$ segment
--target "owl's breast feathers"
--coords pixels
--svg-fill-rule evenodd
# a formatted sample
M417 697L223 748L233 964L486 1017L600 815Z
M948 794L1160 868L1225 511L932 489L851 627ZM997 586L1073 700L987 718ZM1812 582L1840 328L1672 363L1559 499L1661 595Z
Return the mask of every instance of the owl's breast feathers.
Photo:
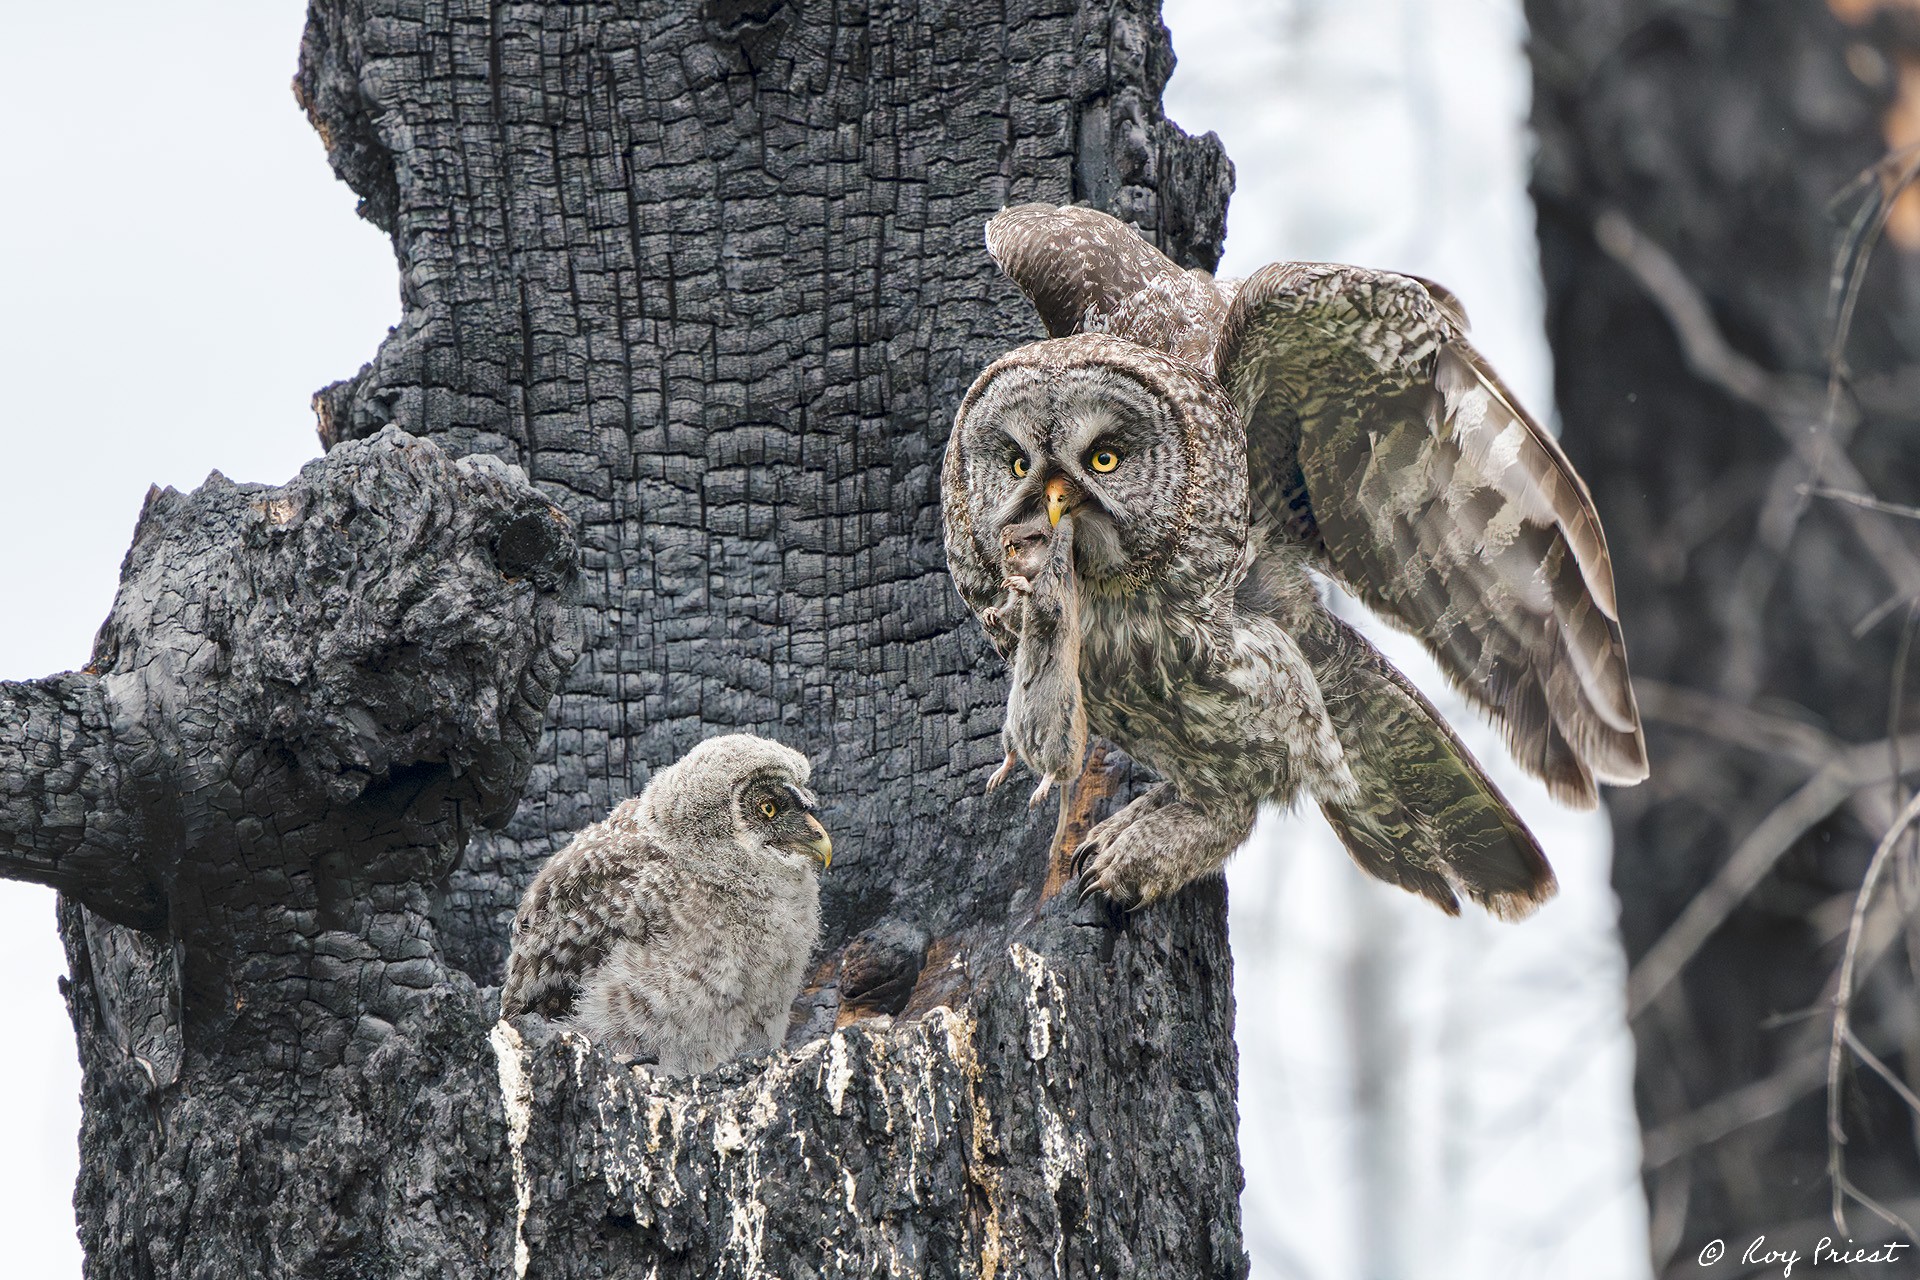
M1345 794L1350 783L1339 763L1341 755L1309 665L1276 617L1246 613L1231 606L1197 611L1150 589L1123 595L1090 595L1083 599L1081 675L1088 727L1173 782L1190 802L1255 794L1288 804L1303 787L1316 796Z

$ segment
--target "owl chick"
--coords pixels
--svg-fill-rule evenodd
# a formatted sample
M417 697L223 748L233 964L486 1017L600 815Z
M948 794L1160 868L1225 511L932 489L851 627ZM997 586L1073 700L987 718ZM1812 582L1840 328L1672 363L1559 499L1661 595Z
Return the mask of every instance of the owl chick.
M704 740L551 858L531 882L515 916L502 1007L504 1017L533 1011L580 1032L613 1053L653 1062L672 1073L704 1071L736 1055L781 1046L819 926L818 871L831 863L831 840L816 817L808 759L792 749L752 735L734 734Z
M990 630L1001 629L1013 647L1014 667L1003 734L1006 758L986 784L990 792L1006 779L1017 761L1024 761L1042 777L1029 803L1037 806L1055 783L1070 780L1084 756L1088 733L1079 672L1081 629L1076 585L1073 575L1073 521L1068 515L1054 528L1043 519L1010 526L1001 535L1010 605L983 619Z

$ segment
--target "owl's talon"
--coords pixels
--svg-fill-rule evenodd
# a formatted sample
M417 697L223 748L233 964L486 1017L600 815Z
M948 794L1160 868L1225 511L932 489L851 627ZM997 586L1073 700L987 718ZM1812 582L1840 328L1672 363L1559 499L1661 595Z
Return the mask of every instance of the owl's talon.
M1123 890L1116 885L1107 883L1102 874L1089 874L1084 879L1078 900L1083 903L1103 898L1109 905L1130 915L1148 905L1148 901L1144 896Z
M1244 839L1252 824L1252 812L1211 813L1179 800L1163 785L1097 826L1080 852L1085 854L1084 882L1098 889L1116 908L1129 913L1171 896L1199 877L1217 869Z
M1084 877L1090 863L1097 853L1103 842L1100 836L1094 835L1081 843L1075 850L1069 865L1070 872L1077 877Z
M1146 905L1145 899L1122 892L1117 886L1106 883L1102 874L1090 871L1081 877L1077 902L1082 905L1102 898L1111 906L1131 914Z

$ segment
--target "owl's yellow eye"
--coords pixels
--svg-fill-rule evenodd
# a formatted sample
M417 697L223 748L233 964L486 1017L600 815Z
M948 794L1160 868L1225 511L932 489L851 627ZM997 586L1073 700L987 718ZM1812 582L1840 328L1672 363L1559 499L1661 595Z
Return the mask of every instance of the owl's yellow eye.
M767 818L771 819L777 816L779 812L779 806L771 800L763 800L759 806L760 812Z
M1029 464L1024 455L1017 455L1012 459L1011 466L1012 474L1016 477L1025 477L1029 471Z
M1092 453L1088 459L1088 464L1094 472L1104 474L1114 471L1119 464L1120 456L1117 452L1109 449L1100 449Z

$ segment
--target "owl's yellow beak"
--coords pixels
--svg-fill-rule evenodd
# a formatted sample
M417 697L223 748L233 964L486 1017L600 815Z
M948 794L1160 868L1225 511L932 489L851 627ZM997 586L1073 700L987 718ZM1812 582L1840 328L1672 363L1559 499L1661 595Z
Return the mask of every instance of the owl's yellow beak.
M823 869L831 867L832 841L825 829L810 813L805 818L806 824L814 834L809 846L819 861Z
M1057 526L1069 503L1069 484L1065 478L1056 476L1046 484L1044 492L1050 526Z

